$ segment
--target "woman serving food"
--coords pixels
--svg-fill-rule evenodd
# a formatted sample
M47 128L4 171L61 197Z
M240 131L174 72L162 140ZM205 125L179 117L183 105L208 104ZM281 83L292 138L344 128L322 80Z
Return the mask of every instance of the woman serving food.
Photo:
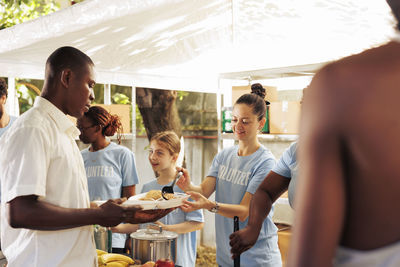
M229 237L232 233L233 217L238 216L241 220L240 229L247 225L250 202L259 185L275 164L275 158L269 150L260 144L257 138L258 131L262 129L266 121L266 113L265 90L261 84L253 84L252 93L242 95L236 102L233 109L232 127L235 137L238 141L238 145L225 149L216 155L210 168L208 175L199 186L192 185L187 170L182 169L184 176L177 182L178 186L191 196L196 202L186 201L182 209L188 212L199 209L206 209L216 213L215 221L217 250L217 262L219 266L233 266L230 250ZM241 255L241 265L250 267L267 266L273 267L282 266L281 257L277 241L277 228L272 221L272 211L263 222L261 231L256 243L252 248ZM207 199L215 192L216 202Z

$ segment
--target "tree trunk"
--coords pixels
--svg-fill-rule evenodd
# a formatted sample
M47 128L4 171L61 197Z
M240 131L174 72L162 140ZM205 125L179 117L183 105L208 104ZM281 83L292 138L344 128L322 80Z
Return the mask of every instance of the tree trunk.
M181 128L181 124L177 109L175 102L177 97L177 91L145 88L136 87L136 102L142 117L148 139L150 140L153 135L159 132L170 130L174 131L180 138L182 134Z

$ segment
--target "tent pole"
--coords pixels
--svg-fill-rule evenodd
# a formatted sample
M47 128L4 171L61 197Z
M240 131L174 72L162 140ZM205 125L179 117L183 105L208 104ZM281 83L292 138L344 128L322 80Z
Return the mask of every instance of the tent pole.
M109 84L104 84L104 104L107 105L111 105L111 85Z
M13 77L8 77L8 95L6 104L9 114L13 116L19 116L19 104L17 92L16 87L15 78Z
M132 131L132 150L136 155L136 87L134 86L132 86L132 97L131 101L132 113L132 123L131 127Z
M221 118L222 110L222 104L223 106L222 99L222 95L221 93L223 89L221 87L221 80L222 79L218 78L218 82L217 99L216 98L217 104L216 103L217 109L217 121L218 125L217 129L218 133L217 132L218 140L218 152L219 152L223 149L222 138L222 125L221 127L222 122Z

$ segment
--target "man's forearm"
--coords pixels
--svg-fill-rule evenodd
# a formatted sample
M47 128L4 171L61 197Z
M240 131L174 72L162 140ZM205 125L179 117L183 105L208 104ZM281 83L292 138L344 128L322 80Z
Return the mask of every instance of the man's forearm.
M272 201L268 193L265 191L259 188L254 195L251 201L250 206L249 215L248 226L250 227L258 230L258 233L260 230L263 222L268 215L271 209L272 205Z
M101 215L99 208L73 209L60 207L43 201L36 200L35 202L31 203L27 201L23 201L16 206L14 202L9 204L9 222L12 227L17 228L26 228L36 230L58 230L72 228L87 225L94 224L97 222L101 221L100 215Z

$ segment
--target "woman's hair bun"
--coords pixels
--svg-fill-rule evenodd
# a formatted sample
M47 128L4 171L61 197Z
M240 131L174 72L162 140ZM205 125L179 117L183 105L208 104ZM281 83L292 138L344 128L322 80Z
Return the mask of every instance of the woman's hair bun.
M104 128L104 135L107 136L113 136L117 131L121 130L122 133L122 124L120 120L119 116L110 114L109 122L108 123Z
M266 91L260 83L256 83L251 85L251 93L254 94L255 94L259 96L263 99L264 99L266 95Z

